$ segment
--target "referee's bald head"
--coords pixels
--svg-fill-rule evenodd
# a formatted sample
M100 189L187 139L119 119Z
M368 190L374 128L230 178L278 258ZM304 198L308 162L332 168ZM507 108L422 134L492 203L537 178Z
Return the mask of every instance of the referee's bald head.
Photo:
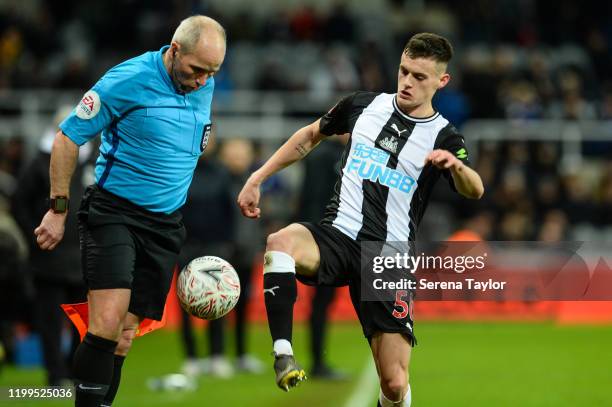
M174 33L170 47L164 54L164 64L178 92L186 93L196 90L205 85L207 81L218 72L224 60L226 51L226 34L222 26L212 18L201 15L194 15L183 20L179 25Z
M215 20L207 16L201 15L194 15L182 20L175 32L172 38L172 42L180 43L183 53L191 53L196 52L197 48L201 46L210 47L221 48L225 51L226 35L224 28Z

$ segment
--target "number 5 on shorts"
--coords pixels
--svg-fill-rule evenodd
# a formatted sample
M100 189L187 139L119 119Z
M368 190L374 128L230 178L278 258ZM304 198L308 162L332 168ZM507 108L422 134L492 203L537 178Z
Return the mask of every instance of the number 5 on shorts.
M409 313L412 320L413 310L413 302L410 298L408 290L396 290L396 296L394 306L395 307L400 309L400 312L396 309L393 310L392 314L395 318L400 319L404 319ZM409 296L408 302L402 298Z

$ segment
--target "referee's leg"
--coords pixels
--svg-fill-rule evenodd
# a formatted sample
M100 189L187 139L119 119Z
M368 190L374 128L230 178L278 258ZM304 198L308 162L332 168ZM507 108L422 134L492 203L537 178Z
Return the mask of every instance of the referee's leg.
M88 208L84 203L79 211L79 235L81 244L82 264L86 284L88 288L89 318L88 331L75 352L73 360L73 370L75 385L75 407L100 407L111 390L115 365L115 356L129 308L136 255L136 247L132 233L126 226L115 222L113 218L107 219L106 213L97 213L93 218L88 212Z
M111 386L115 360L115 354L129 306L131 289L115 288L113 289L93 289L88 292L89 314L89 326L88 331L75 353L74 360L74 370L76 390L75 407L99 407L102 403Z
M123 322L122 328L114 356L113 376L108 390L100 407L110 407L114 400L118 390L121 378L122 367L127 354L131 348L133 339L135 338L139 324L142 320L142 318L128 312Z

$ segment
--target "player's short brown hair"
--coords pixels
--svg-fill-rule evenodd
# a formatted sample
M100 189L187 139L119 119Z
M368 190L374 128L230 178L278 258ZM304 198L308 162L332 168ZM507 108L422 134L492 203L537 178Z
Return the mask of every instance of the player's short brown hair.
M451 59L453 55L453 49L448 39L439 35L431 33L420 33L411 37L404 49L404 52L411 58L429 58L434 60L437 62L447 64Z

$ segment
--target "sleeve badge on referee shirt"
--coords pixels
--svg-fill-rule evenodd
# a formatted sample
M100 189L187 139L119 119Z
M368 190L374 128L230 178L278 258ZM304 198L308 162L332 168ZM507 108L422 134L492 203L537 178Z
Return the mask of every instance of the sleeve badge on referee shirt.
M209 139L212 127L212 123L206 124L203 130L201 143L200 146L201 153L202 151L203 153L206 148L209 141Z
M95 90L90 90L85 93L81 100L75 109L75 113L77 117L84 120L88 120L93 118L99 113L101 105L101 100L99 95Z

